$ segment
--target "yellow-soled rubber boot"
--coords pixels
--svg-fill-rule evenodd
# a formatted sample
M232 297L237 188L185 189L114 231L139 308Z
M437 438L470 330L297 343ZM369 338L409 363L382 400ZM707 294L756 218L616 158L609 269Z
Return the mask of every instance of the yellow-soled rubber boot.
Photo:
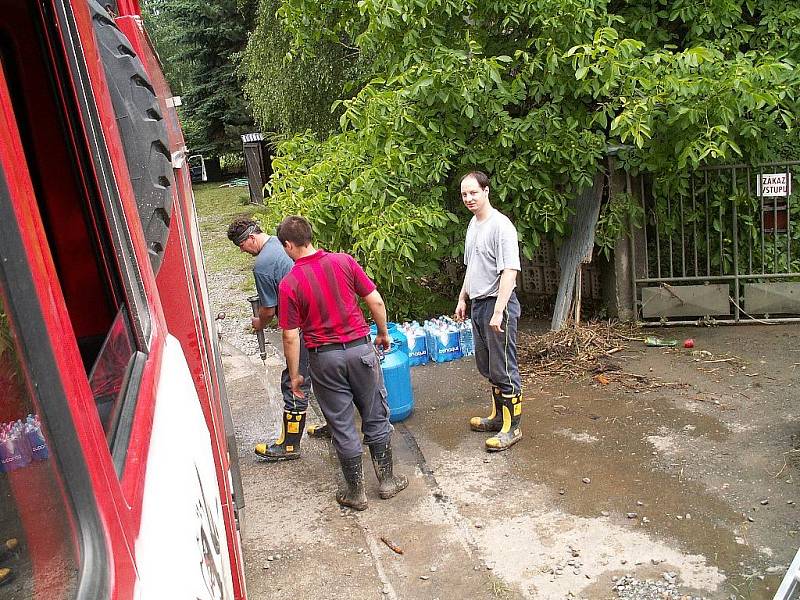
M514 395L501 394L502 427L496 435L486 440L485 444L488 451L502 451L509 448L522 439L522 434L520 426L522 407L522 399L520 394Z
M493 399L491 413L488 417L472 417L470 420L470 427L473 431L482 432L499 432L502 428L503 423L502 412L502 403L501 392L499 388L493 387L492 392Z
M254 451L257 456L269 462L273 462L296 459L300 458L300 444L305 424L306 416L306 412L290 411L284 411L284 415L281 434L278 440L270 444L265 443L257 444Z

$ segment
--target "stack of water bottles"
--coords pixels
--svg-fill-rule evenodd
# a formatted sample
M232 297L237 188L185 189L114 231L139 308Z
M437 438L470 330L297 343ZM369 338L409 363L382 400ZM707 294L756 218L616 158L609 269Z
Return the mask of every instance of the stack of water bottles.
M415 320L415 321L401 323L398 327L399 331L405 335L408 350L409 362L410 366L414 366L428 363L427 339L426 333L422 326Z
M37 415L29 414L26 419L0 424L0 472L10 472L28 465L35 461L45 461L49 456L49 451L41 429L41 424Z
M446 362L474 354L473 332L470 319L459 322L445 315L424 321L422 325L417 321L405 322L396 327L406 337L410 365L414 366L424 364L431 360L435 362Z

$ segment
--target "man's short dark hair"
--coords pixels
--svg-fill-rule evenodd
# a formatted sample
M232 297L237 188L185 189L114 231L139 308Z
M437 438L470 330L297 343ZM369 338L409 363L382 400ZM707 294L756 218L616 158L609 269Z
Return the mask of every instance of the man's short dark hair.
M304 247L309 245L312 240L312 228L309 222L304 218L300 216L293 215L285 218L278 226L276 234L282 244L289 241L298 246Z
M484 172L480 171L472 171L467 173L461 178L460 183L463 183L464 180L470 177L474 178L477 182L481 188L489 188L489 178Z
M229 226L227 232L227 236L229 240L238 246L242 244L251 234L257 234L263 232L254 220L241 218L232 222Z

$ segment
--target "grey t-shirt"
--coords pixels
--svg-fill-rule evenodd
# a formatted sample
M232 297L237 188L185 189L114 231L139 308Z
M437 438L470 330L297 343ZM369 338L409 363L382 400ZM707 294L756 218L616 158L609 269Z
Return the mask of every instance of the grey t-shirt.
M263 307L278 307L278 284L291 269L294 263L286 253L278 238L274 236L270 236L256 257L253 269L253 273L260 302Z
M466 291L470 300L497 296L501 272L506 269L520 270L520 263L517 231L512 222L504 215L493 208L488 218L480 223L474 215L470 222L466 236L464 261L467 266L466 281Z

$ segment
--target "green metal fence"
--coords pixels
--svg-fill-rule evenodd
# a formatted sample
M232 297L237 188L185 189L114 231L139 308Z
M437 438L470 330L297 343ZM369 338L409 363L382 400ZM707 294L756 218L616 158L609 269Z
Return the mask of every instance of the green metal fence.
M756 165L734 165L707 167L691 173L667 191L644 178L639 180L637 189L644 211L644 223L631 227L630 242L633 295L637 318L645 324L683 324L800 321L800 204L797 193L791 188L800 169L800 160Z

